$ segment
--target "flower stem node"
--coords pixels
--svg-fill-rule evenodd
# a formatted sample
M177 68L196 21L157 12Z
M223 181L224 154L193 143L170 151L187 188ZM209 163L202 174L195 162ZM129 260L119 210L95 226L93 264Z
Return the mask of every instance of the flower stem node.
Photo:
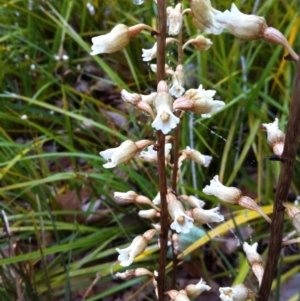
M253 15L244 14L240 12L233 2L230 11L227 10L222 13L217 15L216 20L226 29L233 35L241 39L251 40L263 38L263 33L267 27L266 22L264 18L259 16Z
M205 291L209 291L211 288L210 286L206 285L206 282L201 278L199 282L196 284L190 284L185 287L185 290L188 296L188 297L193 299L200 295L201 293Z
M273 149L274 154L280 156L281 156L284 147L285 135L279 128L278 124L279 124L278 118L275 118L275 121L272 123L267 124L265 123L261 125L262 129L265 131L267 131L267 139L268 143Z
M152 127L156 129L157 130L161 130L165 135L169 133L170 131L176 127L180 120L180 119L173 114L173 99L169 92L168 87L165 81L160 81L158 84L157 92L157 96L154 100L154 104L156 111L157 114L155 119L152 123Z
M217 91L211 90L204 90L201 84L198 89L191 89L187 90L183 96L175 100L173 105L173 109L176 110L191 111L197 114L201 114L202 117L207 118L211 117L212 113L220 111L226 104L222 101L212 99L216 92Z
M117 24L108 34L102 35L92 38L92 42L93 44L91 48L92 50L91 55L95 55L103 53L113 53L121 50L126 47L129 43L131 38L135 36L143 30L146 29L154 32L154 29L144 24L138 24L132 27L128 27L123 24Z
M173 220L173 222L170 226L170 228L178 233L189 233L190 230L193 226L194 219L187 215L182 204L176 197L173 193L169 192L168 192L166 196L167 201L168 205L168 209L169 213Z
M223 301L245 301L254 297L257 297L257 295L243 284L239 284L232 287L223 287L219 288L220 294L220 299Z
M109 162L103 165L106 168L112 168L117 166L118 164L126 162L133 158L133 157L143 149L148 146L152 144L153 144L153 142L149 140L142 140L135 142L134 142L130 140L127 140L122 143L121 143L119 147L108 149L99 153L102 157L108 161Z

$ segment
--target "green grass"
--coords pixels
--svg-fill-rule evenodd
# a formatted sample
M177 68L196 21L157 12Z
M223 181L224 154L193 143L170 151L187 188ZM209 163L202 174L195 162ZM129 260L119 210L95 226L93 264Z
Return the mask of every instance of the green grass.
M139 7L128 1L112 1L94 0L95 15L89 15L85 1L34 1L31 10L28 1L0 0L0 88L1 105L0 116L0 206L8 221L11 236L3 231L0 241L1 300L17 300L17 287L25 300L72 300L81 287L85 292L95 279L97 272L101 276L97 282L98 290L85 300L93 301L116 294L141 281L135 279L107 287L112 280L111 272L124 271L117 263L116 247L127 246L134 236L149 228L149 223L139 219L136 206L120 206L113 200L113 192L134 190L153 199L158 189L156 168L136 161L121 165L117 172L102 168L104 160L98 155L99 151L118 145L125 140L156 139L149 120L135 109L122 107L119 91L123 89L146 94L156 89L156 79L149 66L141 61L141 48L150 48L156 39L145 31L133 39L124 51L110 55L90 56L91 37L108 32L116 23L124 23L130 26L137 23L156 24L155 5L149 0ZM209 36L215 45L205 53L195 52L189 47L184 57L187 74L186 89L195 88L201 83L205 89L217 89L217 98L226 102L226 108L208 120L195 115L186 114L181 122L180 144L183 149L193 141L195 149L213 156L212 165L207 169L196 166L196 182L193 186L190 164L184 163L178 192L198 195L213 206L217 199L207 197L201 190L214 175L218 174L225 185L237 185L248 193L256 196L266 208L272 203L280 167L279 163L267 161L272 152L266 141L266 133L260 129L260 124L272 122L279 117L281 130L285 128L288 118L295 64L283 60L285 53L281 47L258 40L249 42L241 41L226 33L219 36ZM277 28L283 32L298 53L300 48L298 1L281 1L270 0L259 3L257 13L265 17L269 25ZM79 216L83 213L77 208L59 209L56 196L73 190L79 196L84 186L91 188L90 201L101 200L101 212L97 213L99 221L92 224L68 221L66 215ZM233 276L232 281L237 283L247 279L248 267L239 248L240 261L237 266L221 257L222 271L215 275L211 274L209 267L202 267L215 280ZM263 219L255 218L232 222L232 229L239 234L239 227L253 227L253 242L268 237ZM284 257L281 266L285 273L281 280L281 285L299 271L297 257L289 256L289 263ZM140 262L151 269L156 269L158 254L156 247L133 266L138 267ZM185 17L184 39L198 34L189 17ZM244 13L251 13L255 1L237 1L237 5ZM299 194L299 158L297 158L293 186L294 196ZM186 253L196 260L202 243L199 239ZM174 68L176 60L176 48L171 45L166 58ZM209 237L211 251L220 257L220 244ZM226 0L218 5L219 10L229 9L231 2ZM56 61L55 56L68 55L68 60ZM111 113L119 114L116 122L111 117ZM287 220L286 233L293 228ZM225 223L222 235L229 230ZM4 229L4 214L0 226ZM236 216L236 208L232 208L233 216ZM191 127L188 118L194 118ZM231 220L229 213L225 218ZM278 291L274 283L274 292Z

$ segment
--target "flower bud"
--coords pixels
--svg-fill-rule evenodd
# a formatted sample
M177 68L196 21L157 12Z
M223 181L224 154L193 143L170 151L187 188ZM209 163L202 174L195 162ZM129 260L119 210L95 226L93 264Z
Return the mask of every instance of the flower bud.
M176 290L169 290L171 291L167 291L166 294L172 299L170 300L177 301L190 301L190 300L187 295L185 291L185 290L178 291Z
M152 219L160 216L160 213L158 212L154 209L149 209L147 210L140 210L138 213L139 216L143 218L150 219Z
M275 121L272 123L266 124L262 124L262 129L266 131L267 131L267 138L268 144L272 147L275 154L280 156L281 155L283 151L285 138L285 134L279 129L278 122L278 118L275 118Z
M148 270L144 268L138 268L136 269L126 270L125 272L121 273L119 272L114 275L117 277L117 278L125 280L133 278L147 275L151 277L152 279L154 276L154 274Z
M223 301L245 301L254 297L257 297L257 295L243 284L239 284L232 287L223 287L219 288L220 294L220 299Z
M179 161L180 163L185 160L188 159L190 159L201 165L205 167L208 167L212 159L212 157L210 156L204 155L200 153L200 152L190 148L188 145L185 150L182 151L182 155L179 157Z
M184 87L183 88L185 78L182 65L178 65L175 72L173 73L172 78L172 86L170 89L170 94L175 97L180 97L185 90Z
M181 195L179 197L180 200L184 200L187 203L193 208L202 208L205 204L205 202L193 196Z
M224 216L219 213L219 207L218 207L207 210L205 210L201 208L194 208L191 212L191 214L193 218L195 223L202 224L206 224L214 222L218 223L224 221Z

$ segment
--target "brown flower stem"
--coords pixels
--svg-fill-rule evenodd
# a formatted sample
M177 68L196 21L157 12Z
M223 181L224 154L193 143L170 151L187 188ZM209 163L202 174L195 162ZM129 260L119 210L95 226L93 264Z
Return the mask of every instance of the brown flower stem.
M258 298L255 299L258 301L267 301L269 296L273 279L276 271L282 245L283 228L284 218L284 209L282 202L286 201L290 187L292 179L297 147L300 134L299 115L300 117L300 63L298 60L296 75L294 82L293 92L289 118L286 131L286 135L283 152L281 156L282 160L282 166L278 182L276 193L272 219L270 239L268 252L268 256Z
M158 131L158 169L159 177L160 195L161 201L160 222L161 226L160 241L160 252L158 272L157 282L158 296L158 300L161 301L165 300L165 293L166 289L165 280L165 270L167 259L167 254L168 232L169 228L168 219L168 211L166 199L167 189L166 173L165 164L165 138L164 134L160 131ZM157 38L157 80L158 84L161 80L165 80L165 64L166 42L166 0L157 0L158 18L158 30L159 34Z

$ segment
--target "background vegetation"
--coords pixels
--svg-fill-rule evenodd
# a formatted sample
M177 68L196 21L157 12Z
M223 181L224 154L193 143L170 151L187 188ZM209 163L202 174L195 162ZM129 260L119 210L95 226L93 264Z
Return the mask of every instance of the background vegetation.
M126 246L136 235L149 228L149 224L138 217L136 206L117 204L113 198L113 192L134 190L153 199L158 190L156 167L134 161L120 166L113 171L102 168L103 160L98 151L119 145L123 140L156 139L147 117L122 103L119 92L123 88L145 94L155 90L156 79L148 64L141 60L141 48L151 48L155 38L146 32L133 39L125 50L112 55L90 56L91 37L108 32L117 22L132 25L139 23L156 24L156 6L149 0L140 6L133 5L130 0L75 0L56 1L28 0L0 0L1 81L0 142L0 187L1 227L0 248L1 300L120 300L128 298L139 300L154 300L152 284L136 279L124 282L113 279L113 273L123 270L117 263L116 247ZM208 51L200 54L189 47L184 58L187 77L186 88L196 88L201 82L205 89L217 89L217 98L226 102L226 108L208 120L186 113L181 124L181 144L183 149L188 145L214 158L208 169L185 164L178 193L195 194L212 206L217 200L202 193L202 189L214 175L219 174L224 184L240 187L246 195L256 197L266 212L270 213L280 165L267 159L272 152L266 141L266 134L260 128L261 123L273 122L275 117L279 118L281 130L285 129L289 109L295 64L284 60L285 53L281 47L260 41L245 42L225 33L219 36L209 36L215 45ZM186 256L179 270L178 282L191 281L202 277L213 286L212 292L204 297L216 298L218 285L245 282L256 291L256 284L239 245L244 239L252 242L259 241L259 251L265 256L269 233L264 220L251 212L223 207L227 222L212 230L207 227L200 229L188 237L181 236L182 250ZM298 53L300 48L299 21L299 1L270 0L258 1L235 1L243 13L253 12L266 18L268 25L281 30ZM284 250L273 291L275 300L300 300L298 288L292 290L287 286L299 282L299 247L294 245ZM158 255L154 239L152 246L139 260L146 268L155 269ZM297 157L293 186L289 201L294 201L299 194L300 169ZM185 17L184 40L197 35L189 17ZM176 63L176 48L170 44L167 55L167 62L174 67ZM230 9L231 1L211 1L220 10ZM292 230L291 223L286 222L286 233ZM142 290L144 295L136 297Z

